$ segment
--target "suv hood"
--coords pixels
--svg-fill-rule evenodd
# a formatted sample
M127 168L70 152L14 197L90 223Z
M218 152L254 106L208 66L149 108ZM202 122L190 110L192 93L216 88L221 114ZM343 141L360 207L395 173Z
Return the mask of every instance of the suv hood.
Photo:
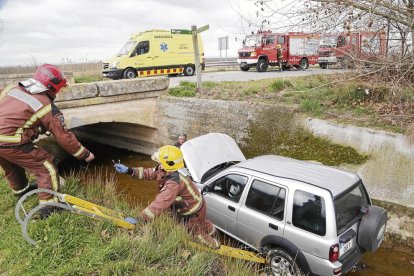
M200 183L203 175L215 166L228 162L237 161L245 161L246 159L235 141L228 135L220 133L210 133L186 141L180 148L182 150L186 166L194 181Z

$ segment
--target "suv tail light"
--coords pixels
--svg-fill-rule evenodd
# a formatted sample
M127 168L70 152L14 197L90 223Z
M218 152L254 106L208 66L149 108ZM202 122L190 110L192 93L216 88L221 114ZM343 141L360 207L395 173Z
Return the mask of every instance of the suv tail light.
M335 244L330 247L329 254L329 261L333 263L334 262L338 261L339 255L339 244Z

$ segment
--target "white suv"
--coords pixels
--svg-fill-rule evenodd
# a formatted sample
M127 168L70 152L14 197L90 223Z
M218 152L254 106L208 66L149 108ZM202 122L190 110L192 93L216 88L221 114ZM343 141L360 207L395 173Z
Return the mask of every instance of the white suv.
M361 180L356 174L322 165L274 155L262 156L247 160L233 139L227 135L218 133L211 133L187 141L181 147L187 168L191 176L201 190L205 192L204 196L207 203L207 216L220 230L254 249L267 255L270 271L275 275L298 275L305 274L328 275L339 275L344 274L356 265L366 251L374 251L378 249L383 239L387 220L387 215L384 209L373 205Z

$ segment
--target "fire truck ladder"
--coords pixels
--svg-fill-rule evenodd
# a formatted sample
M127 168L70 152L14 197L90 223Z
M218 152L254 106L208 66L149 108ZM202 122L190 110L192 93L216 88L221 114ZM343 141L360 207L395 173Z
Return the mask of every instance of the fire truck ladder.
M67 194L63 194L49 189L35 189L22 196L18 201L15 208L15 216L18 222L21 224L23 237L32 245L36 245L38 243L30 237L28 233L28 225L33 216L43 208L55 206L67 210L71 212L97 219L104 219L112 221L116 225L123 228L131 230L135 228L135 224L130 223L124 220L126 216L121 213L81 199ZM220 249L211 249L200 244L190 242L190 245L194 248L226 256L249 261L261 263L266 263L266 259L258 256L253 252L221 245ZM27 198L34 194L38 194L39 193L48 193L54 196L58 199L58 202L50 202L38 205L28 212L25 209L23 204ZM20 217L23 212L24 218Z

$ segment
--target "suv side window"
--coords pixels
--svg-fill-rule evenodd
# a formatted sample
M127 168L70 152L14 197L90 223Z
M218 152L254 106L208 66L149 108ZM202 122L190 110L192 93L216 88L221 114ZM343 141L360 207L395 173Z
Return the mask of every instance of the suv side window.
M234 202L239 202L241 196L247 182L248 178L245 176L234 174L230 174L216 180L211 184L212 186L211 192L218 195L226 198Z
M246 201L246 206L259 212L263 213L279 220L283 220L284 215L285 203L286 190L277 186L266 183L258 180L254 180L248 194Z
M326 223L325 206L324 199L321 197L308 192L296 190L294 194L293 213L292 217L293 225L300 228L315 234L322 236L324 236L326 232Z

